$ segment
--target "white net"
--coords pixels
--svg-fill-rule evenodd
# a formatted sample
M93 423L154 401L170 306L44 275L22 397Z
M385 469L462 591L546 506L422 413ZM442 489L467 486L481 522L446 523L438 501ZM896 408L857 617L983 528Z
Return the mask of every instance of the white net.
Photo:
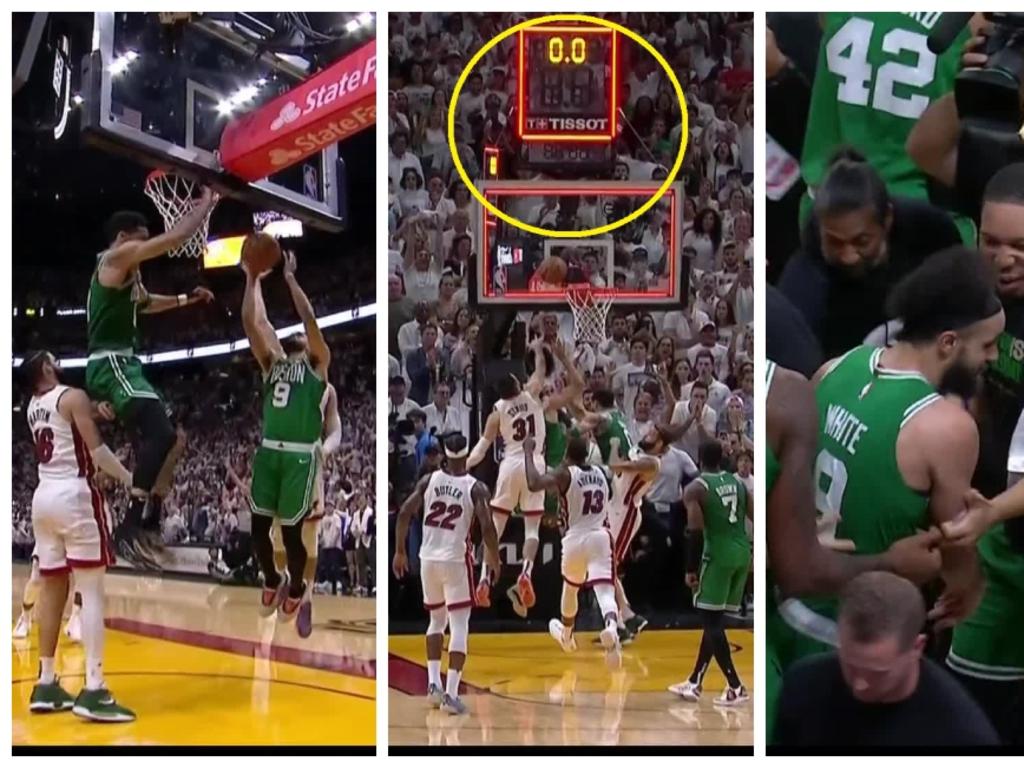
M146 195L151 199L161 215L166 229L172 228L193 209L200 192L199 183L185 177L157 170L148 175L144 188ZM193 235L181 245L169 252L172 257L202 258L206 251L211 208Z
M574 341L601 345L608 339L606 322L608 313L613 303L613 296L609 294L596 294L590 285L582 287L570 287L565 294L573 314L574 324Z

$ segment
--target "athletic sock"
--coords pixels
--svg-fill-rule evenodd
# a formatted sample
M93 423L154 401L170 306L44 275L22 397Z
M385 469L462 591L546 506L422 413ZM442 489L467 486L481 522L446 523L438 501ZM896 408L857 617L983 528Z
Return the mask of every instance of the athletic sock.
M461 681L461 670L456 670L452 668L449 668L447 674L446 685L445 689L448 696L454 699L458 698L460 679Z
M428 683L442 688L441 671L441 660L427 660L428 678Z
M698 656L693 671L688 679L691 684L700 686L713 656L712 645L707 633L706 629L702 634L701 642L699 647Z
M40 657L40 666L39 683L44 684L50 684L54 683L56 679L55 672L55 661L54 657Z

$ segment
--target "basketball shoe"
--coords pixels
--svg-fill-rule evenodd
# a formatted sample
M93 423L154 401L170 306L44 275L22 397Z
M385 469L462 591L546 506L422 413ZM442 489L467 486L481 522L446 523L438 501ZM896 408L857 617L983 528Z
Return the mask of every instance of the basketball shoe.
M736 688L727 687L722 694L714 699L714 704L718 706L730 707L738 705L750 700L750 698L745 686L741 685Z

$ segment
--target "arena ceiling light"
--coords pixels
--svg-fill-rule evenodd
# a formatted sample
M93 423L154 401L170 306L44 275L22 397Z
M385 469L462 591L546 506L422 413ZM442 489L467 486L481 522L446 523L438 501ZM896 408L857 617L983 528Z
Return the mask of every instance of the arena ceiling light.
M231 354L249 349L250 345L247 337L231 342L222 342L192 348L138 355L143 364L159 364ZM359 307L327 315L317 319L318 326L323 329L347 324L376 315L376 302ZM60 358L58 363L65 369L84 368L88 361L86 357ZM275 330L278 338L283 338L302 330L303 324L299 323ZM13 360L13 367L19 366L24 359L16 356ZM35 311L26 310L26 314L34 315Z
M255 99L258 94L260 86L267 82L262 78L254 84L249 84L238 89L226 99L221 100L218 104L216 108L219 114L224 115L230 114L236 109L246 103Z
M140 54L136 51L130 49L120 55L108 66L108 70L112 75L117 76L123 74L136 59L138 59Z

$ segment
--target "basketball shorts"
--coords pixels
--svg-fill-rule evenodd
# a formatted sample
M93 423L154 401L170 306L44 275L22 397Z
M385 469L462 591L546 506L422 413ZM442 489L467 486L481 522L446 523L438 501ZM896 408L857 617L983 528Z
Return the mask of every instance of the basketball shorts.
M450 611L462 608L475 606L475 589L472 558L467 554L463 560L421 560L420 571L424 607L428 612L444 606Z
M1024 625L1024 584L1018 590L986 573L989 578L986 584L984 596L976 611L954 628L952 644L946 660L949 667L966 676L999 681L1024 680L1024 640L1021 636L1021 630Z
M302 540L308 557L318 557L318 536L322 517L314 517L310 516L303 521L302 534ZM275 518L271 530L271 536L275 552L285 553L284 541L280 531L281 522Z
M740 607L750 568L749 561L741 566L731 563L716 563L712 556L705 555L702 562L698 586L693 595L694 606L703 610L737 611Z
M271 448L261 445L254 456L251 492L253 513L277 518L282 525L295 525L304 519L313 509L318 463L314 450L300 452Z
M605 528L577 533L569 532L563 537L561 545L561 570L564 581L573 586L582 587L600 583L614 583L616 572L613 551L613 541L611 531Z
M110 537L110 521L102 493L83 478L70 478L65 480L43 480L34 493L32 505L32 520L40 571L42 575L58 574L73 568L107 567L116 563Z
M118 418L123 421L128 407L136 399L148 399L161 400L160 396L144 376L141 361L134 356L112 354L105 357L89 360L86 369L86 388L90 398L96 401L106 401L111 403Z
M608 509L608 520L613 535L615 560L617 564L621 564L628 555L630 545L640 528L641 524L641 516L639 507L633 503L627 507L613 499Z
M518 507L524 516L542 515L544 508L544 491L531 492L526 485L525 457L522 454L505 458L500 462L495 492L491 502L491 508L509 514ZM542 455L535 455L535 465L541 472L546 466Z

